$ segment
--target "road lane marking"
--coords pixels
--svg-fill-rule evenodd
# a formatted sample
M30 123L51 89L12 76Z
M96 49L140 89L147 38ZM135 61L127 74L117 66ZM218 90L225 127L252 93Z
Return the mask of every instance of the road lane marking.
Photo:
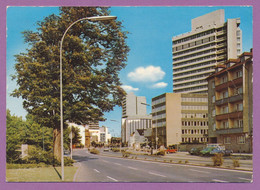
M159 174L151 172L148 173L150 174L162 177L166 177L166 176Z
M106 177L112 180L117 182L118 180L115 179L109 176Z
M101 172L95 169L93 170L96 171L98 173L99 173Z
M81 163L79 163L79 166L74 176L73 181L75 182L78 174L81 167Z
M120 165L121 167L121 164L117 163L113 163L116 165Z
M252 181L252 179L245 178L239 177L238 178L243 180Z
M218 180L219 179L214 179L211 181L215 182L224 183L228 183L228 181Z
M128 166L129 169L138 170L137 168L132 167Z
M207 174L211 172L209 172L203 171L191 169L188 170L193 171L203 173L207 173Z

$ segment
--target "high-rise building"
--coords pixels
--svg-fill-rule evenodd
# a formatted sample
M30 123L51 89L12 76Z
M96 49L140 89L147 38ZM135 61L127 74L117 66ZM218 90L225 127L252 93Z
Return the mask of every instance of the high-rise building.
M146 129L151 128L151 115L147 115L146 110L146 97L136 96L133 92L129 92L125 97L122 103L122 119L121 124L122 124L121 128L121 132L122 142L124 143L128 143L131 135L134 132L138 129Z
M207 78L209 91L208 95L209 109L209 143L220 143L225 145L226 149L230 149L236 152L252 152L252 110L253 102L252 96L253 84L252 80L253 66L252 52L245 52L237 59L230 59L220 68L216 68L216 72Z
M153 143L157 137L157 147L160 147L161 145L168 146L170 145L188 142L190 143L195 142L203 143L207 142L208 124L208 101L207 94L181 93L166 93L153 98L152 99L152 104L153 138Z
M218 10L208 14L192 19L191 27L192 27L191 31L187 33L176 36L172 38L173 66L173 92L178 93L207 93L208 87L206 77L213 73L216 65L223 64L227 59L236 58L241 54L242 46L242 32L239 27L240 23L240 18L232 19L228 19L225 23L224 10Z

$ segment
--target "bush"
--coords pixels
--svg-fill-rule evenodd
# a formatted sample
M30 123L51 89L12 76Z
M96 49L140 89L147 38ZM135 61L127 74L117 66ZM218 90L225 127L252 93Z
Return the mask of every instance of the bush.
M118 148L112 148L112 151L115 152L120 152L120 149Z
M155 154L157 155L161 155L164 156L165 155L165 151L161 150L163 151L159 151Z
M238 159L234 159L232 160L233 162L233 167L240 167L240 164Z
M28 156L23 159L22 163L31 164L36 164L43 163L49 165L53 164L55 161L53 157L53 153L50 151L45 151L40 148L38 148L35 146L30 145L28 149Z
M222 166L223 164L223 154L216 154L212 157L213 161L213 165L216 166Z
M73 166L74 160L68 157L64 157L64 166Z
M187 160L185 160L185 164L188 164L190 162Z
M130 152L122 152L122 157L127 158L130 156Z
M90 153L93 154L99 154L100 152L96 149L94 148L90 150Z

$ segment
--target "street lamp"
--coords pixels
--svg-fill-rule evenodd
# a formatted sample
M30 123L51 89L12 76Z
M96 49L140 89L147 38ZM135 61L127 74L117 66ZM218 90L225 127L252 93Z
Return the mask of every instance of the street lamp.
M65 37L66 34L71 27L77 23L84 20L95 21L116 20L115 19L118 17L114 16L97 16L93 17L88 17L79 19L71 24L66 30L64 33L60 42L60 114L61 136L61 172L62 180L64 180L64 163L63 146L63 108L62 101L63 103L62 94L62 47L63 41Z
M158 142L157 144L158 139L157 134L157 117L156 119L157 115L157 112L155 112L155 126L156 136L155 140L156 144L156 149L157 151L157 146ZM154 109L156 108L152 105L152 107L150 104L144 103L140 103L143 105L151 106L153 110Z
M121 134L120 147L120 151L121 153L122 141L122 136ZM109 120L114 122L121 123L119 121L115 120L111 119L113 120ZM121 126L122 128L122 123Z

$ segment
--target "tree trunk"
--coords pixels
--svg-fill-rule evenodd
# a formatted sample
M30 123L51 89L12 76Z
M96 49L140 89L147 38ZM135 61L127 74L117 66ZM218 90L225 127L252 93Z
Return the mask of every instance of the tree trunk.
M61 133L60 129L54 129L53 132L53 150L54 156L60 163L61 161Z

